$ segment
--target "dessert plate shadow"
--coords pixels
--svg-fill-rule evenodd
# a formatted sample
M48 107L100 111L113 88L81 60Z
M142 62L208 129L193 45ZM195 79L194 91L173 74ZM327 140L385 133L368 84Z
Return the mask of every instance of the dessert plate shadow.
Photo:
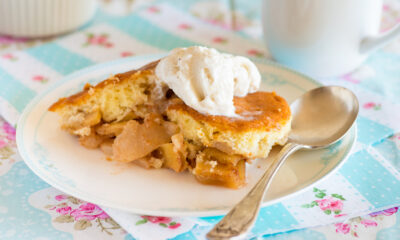
M114 74L134 69L165 55L143 55L100 64L84 69L67 76L36 97L25 109L18 124L17 133L17 142L19 151L25 162L35 174L54 187L76 197L96 204L139 214L171 216L211 216L224 214L234 205L241 200L257 181L279 150L276 146L267 159L258 159L247 165L247 185L238 190L199 184L189 172L179 174L167 169L147 170L133 164L124 164L106 160L106 158L100 150L90 150L80 146L76 138L59 128L58 115L47 111L48 107L59 98L73 94L82 89L85 83L95 84ZM333 173L340 167L348 156L355 142L356 130L354 126L341 141L326 149L299 152L290 157L275 178L263 203L264 207L304 191ZM256 63L263 78L261 90L268 91L275 91L290 103L309 89L321 86L317 82L305 76L272 62L264 61Z

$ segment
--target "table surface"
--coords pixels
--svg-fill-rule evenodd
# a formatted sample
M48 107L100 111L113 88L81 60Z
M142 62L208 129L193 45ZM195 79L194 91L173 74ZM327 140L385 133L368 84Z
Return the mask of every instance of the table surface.
M14 211L1 205L2 199L6 197L13 192L14 188L18 188L18 184L6 182L1 176L11 168L19 168L23 163L17 153L15 138L15 129L9 124L0 118L0 184L4 187L0 189L0 224L8 218L20 218L20 224L37 232L54 232L54 236L59 236L68 239L133 239L130 235L117 223L97 206L66 195L49 186L29 197L26 201L31 203L37 209L25 207L26 203L15 203L14 208L24 208L31 213L23 216L13 215ZM398 239L400 235L400 217L397 206L384 211L350 219L344 222L313 228L268 236L264 236L265 239L308 239L308 236L321 236L321 239L335 239L339 238L352 239L390 239ZM231 19L231 9L222 9L220 13L222 17L213 20L214 24L218 25L224 28L236 28L257 39L261 37L260 23L257 17L252 17L251 12L243 13L234 24ZM56 40L56 37L52 38L36 40L0 36L0 57L12 59L14 51L28 48ZM129 15L144 4L148 4L151 1L115 0L101 0L100 5L101 11L108 14L123 15ZM385 1L382 23L382 32L400 21L400 1ZM16 178L32 181L32 193L37 185L46 186L43 182L22 166ZM80 214L85 214L85 209L92 214L90 218L80 218L71 219L62 213L72 207L81 210ZM385 51L400 54L400 39L385 47ZM0 239L14 239L15 232L10 228L9 232L0 228ZM400 135L396 135L392 138L400 145ZM370 109L380 107L371 102ZM38 81L45 81L45 79L38 77ZM182 25L182 29L190 27ZM355 80L348 77L350 82ZM150 222L157 221L150 218ZM178 223L175 228L180 228ZM49 234L43 234L47 236L53 236ZM39 237L35 239L47 239Z

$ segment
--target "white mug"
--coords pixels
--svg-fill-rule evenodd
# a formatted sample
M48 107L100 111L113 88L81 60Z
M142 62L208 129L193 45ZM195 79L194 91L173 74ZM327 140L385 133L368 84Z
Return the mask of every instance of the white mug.
M381 20L382 0L264 0L262 9L263 13L263 22L264 38L271 54L277 61L294 69L314 77L329 77L344 74L354 69L362 63L370 52L382 46L400 34L400 25L383 34L379 34L379 28Z

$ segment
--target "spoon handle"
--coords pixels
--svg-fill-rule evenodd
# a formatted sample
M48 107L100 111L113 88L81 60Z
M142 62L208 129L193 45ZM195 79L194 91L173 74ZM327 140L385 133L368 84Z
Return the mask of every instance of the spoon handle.
M214 227L207 235L207 238L211 240L228 239L246 234L247 232L252 226L258 214L261 203L265 193L269 186L272 179L277 171L282 165L289 155L302 147L302 145L291 143L287 143L281 150L278 155L273 161L271 165L257 183L245 197L218 223Z

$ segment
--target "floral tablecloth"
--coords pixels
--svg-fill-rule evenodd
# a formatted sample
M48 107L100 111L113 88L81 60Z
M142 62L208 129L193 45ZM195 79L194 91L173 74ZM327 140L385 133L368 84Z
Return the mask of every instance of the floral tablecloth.
M115 214L110 210L105 212L98 206L64 194L40 180L25 166L17 151L15 143L15 128L0 118L0 239L132 239L134 238L109 216ZM157 52L155 49L130 40L125 35L106 26L95 25L112 16L135 16L136 9L145 7L146 11L141 15L156 14L163 10L156 2L152 6L151 1L113 0L102 0L101 9L92 22L79 31L85 34L72 35L62 39L56 38L37 40L32 40L0 36L0 66L5 67L17 62L24 62L30 75L29 86L33 89L40 89L60 77L58 73L49 68L43 73L35 70L40 69L33 60L17 50L22 50L59 40L90 58L91 51L97 51L96 59L92 61L101 61L138 54ZM396 206L377 212L358 217L345 218L357 201L362 205L365 198L355 195L350 191L327 184L322 184L314 188L301 203L296 199L286 202L286 208L295 207L302 209L298 214L314 216L316 224L321 219L337 219L341 222L323 226L263 236L266 239L400 239L400 215ZM220 31L236 31L238 35L255 41L254 47L245 50L237 49L239 39L232 34L223 34L211 36L209 44L224 50L257 58L268 57L268 53L262 49L260 22L259 1L168 1L210 27L213 33ZM370 58L363 66L339 79L339 83L352 89L364 97L361 101L363 114L371 118L384 112L388 112L388 108L398 109L400 85L400 68L399 61L391 61L392 57L400 54L400 40L398 39ZM197 219L145 216L136 216L127 220L135 227L132 233L137 239L163 239L167 238L182 239L203 239L205 229ZM398 170L400 166L400 134L393 134L368 149L371 156L384 158ZM400 0L385 1L382 23L382 32L400 21ZM179 37L194 40L199 32L193 30L194 26L190 20L182 19L175 26L179 31ZM387 119L387 124L399 132L400 124L394 119ZM338 79L319 79L325 84L338 83ZM219 218L204 218L205 225L215 222ZM13 110L0 105L0 113ZM129 44L137 44L143 48L134 47L137 52L133 52ZM382 82L372 81L376 75L382 76ZM335 180L345 182L340 176L347 174L341 171L342 175L336 176ZM277 210L266 208L263 213L267 214ZM90 47L113 50L102 52ZM36 55L37 48L29 52L31 56ZM358 148L368 145L367 141L359 144ZM80 43L72 47L71 42ZM279 225L279 221L268 225ZM9 71L18 74L10 67ZM359 159L367 157L361 154ZM162 20L162 13L157 16ZM185 43L181 38L176 39ZM16 201L7 201L11 198ZM281 212L282 218L285 212Z

